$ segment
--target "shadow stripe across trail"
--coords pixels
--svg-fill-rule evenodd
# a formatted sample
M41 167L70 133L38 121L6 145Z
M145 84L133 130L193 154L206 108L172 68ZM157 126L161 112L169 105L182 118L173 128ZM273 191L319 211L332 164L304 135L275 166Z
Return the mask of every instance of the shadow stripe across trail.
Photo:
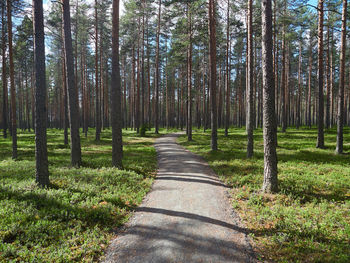
M157 151L159 167L156 179L151 190L140 207L136 209L135 215L126 226L111 243L107 251L104 262L141 263L153 262L157 263L176 262L182 263L193 262L254 262L253 254L246 235L246 230L239 225L239 220L233 212L226 196L227 187L219 180L211 169L202 158L186 150L175 142L179 133L164 136L156 140L155 147Z

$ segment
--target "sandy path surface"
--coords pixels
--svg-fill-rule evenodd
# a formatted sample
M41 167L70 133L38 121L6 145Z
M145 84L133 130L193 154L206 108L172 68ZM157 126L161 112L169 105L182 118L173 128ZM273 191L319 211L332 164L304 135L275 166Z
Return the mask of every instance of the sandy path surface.
M105 262L120 262L124 263L131 262L211 262L254 262L252 251L247 238L245 229L240 226L239 220L232 210L227 195L228 188L219 180L205 161L200 157L186 150L175 142L178 134L170 134L156 140L155 146L158 156L159 170L151 191L146 197L141 206L137 208L135 214L125 228L119 232L117 237L110 245L107 251Z

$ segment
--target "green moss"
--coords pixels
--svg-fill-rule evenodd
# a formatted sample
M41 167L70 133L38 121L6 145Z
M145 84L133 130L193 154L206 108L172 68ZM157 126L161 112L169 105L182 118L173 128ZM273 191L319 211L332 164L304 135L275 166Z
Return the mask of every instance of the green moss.
M224 131L220 129L218 138L219 152L210 152L210 131L205 133L198 131L194 133L192 142L188 142L183 135L179 140L185 147L205 157L211 166L216 172L228 185L232 186L232 205L237 210L249 229L252 236L255 240L262 259L271 259L278 262L350 262L350 164L348 155L335 155L336 130L332 129L326 132L325 141L327 150L315 149L317 130L304 128L299 130L288 129L286 133L278 133L279 185L280 190L278 194L272 195L264 194L260 191L263 179L263 141L261 129L255 131L254 158L246 159L246 137L244 129L231 129L228 137L224 137ZM350 129L346 128L344 132L344 151L350 151Z

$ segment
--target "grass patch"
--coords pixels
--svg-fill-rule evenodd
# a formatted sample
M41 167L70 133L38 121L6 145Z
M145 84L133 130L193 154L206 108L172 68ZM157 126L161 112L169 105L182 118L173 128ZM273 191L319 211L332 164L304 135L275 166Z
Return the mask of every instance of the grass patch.
M35 183L35 153L34 134L27 132L18 132L18 161L11 160L11 139L0 139L0 262L93 262L98 260L102 255L109 242L113 237L113 229L125 223L131 215L134 208L141 203L142 199L149 190L157 167L156 152L153 146L155 135L148 131L145 137L141 137L132 131L123 130L124 150L124 170L119 170L111 167L111 130L103 130L100 142L94 142L94 130L90 130L87 138L81 136L83 165L80 169L70 168L70 147L63 144L63 131L51 129L48 132L48 144L50 179L53 186L49 189L39 189Z
M224 131L219 129L218 138L219 152L210 152L210 130L205 133L199 131L193 132L193 141L188 143L185 136L179 137L179 142L190 150L203 156L223 181L232 187L232 205L244 221L256 243L260 260L271 260L277 262L350 262L350 168L349 155L338 156L334 154L336 138L336 130L332 129L326 132L325 137L326 150L316 149L317 130L303 128L299 130L288 129L286 133L278 133L279 185L280 190L278 194L270 195L261 193L263 178L263 144L262 129L254 131L254 158L246 159L246 139L245 130L231 128L228 138L224 136ZM344 133L344 150L350 152L350 128L345 128Z

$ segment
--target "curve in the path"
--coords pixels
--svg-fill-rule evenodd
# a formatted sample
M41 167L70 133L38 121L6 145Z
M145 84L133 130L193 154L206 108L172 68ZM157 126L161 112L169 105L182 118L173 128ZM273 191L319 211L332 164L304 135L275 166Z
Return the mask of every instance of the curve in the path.
M252 251L247 238L245 229L239 226L237 215L233 213L227 197L227 189L202 158L186 150L175 142L179 134L170 134L157 139L155 145L158 155L159 170L151 191L145 199L123 231L119 232L117 238L113 240L107 251L105 262L119 262L123 263L132 262L157 262L161 263L170 262L253 262Z

